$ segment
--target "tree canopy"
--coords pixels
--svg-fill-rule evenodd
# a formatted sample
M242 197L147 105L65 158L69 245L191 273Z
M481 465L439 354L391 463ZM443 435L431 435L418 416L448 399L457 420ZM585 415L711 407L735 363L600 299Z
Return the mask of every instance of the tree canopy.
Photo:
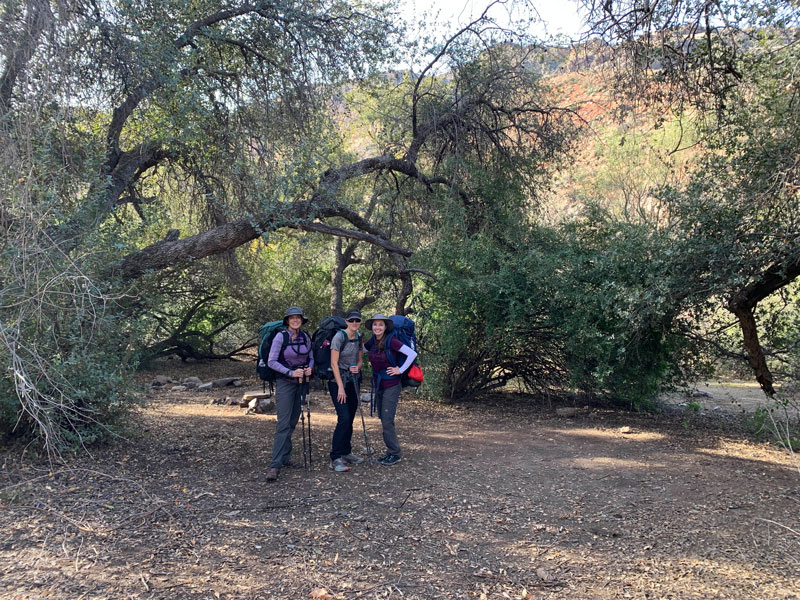
M8 374L0 382L0 421L4 430L38 434L50 452L113 434L116 420L135 400L130 376L140 363L171 353L187 359L239 357L252 345L257 325L298 301L315 320L351 306L414 315L419 324L431 395L457 401L511 385L539 394L586 390L643 405L661 389L707 372L712 357L747 361L766 393L773 394L776 363L782 377L795 369L798 343L774 298L780 297L795 315L800 258L798 231L798 17L797 2L585 2L590 18L588 38L574 49L554 48L528 34L535 13L508 23L503 0L492 2L474 20L447 33L409 34L390 3L312 0L212 3L163 0L53 3L31 0L6 2L0 15L0 231L0 356ZM619 169L593 173L593 185L576 190L578 159L595 129L575 102L567 101L558 74L591 63L613 83L615 112L669 130L669 148L655 148L646 164L660 173L658 181L641 176L647 134L637 149L624 125L608 134L618 150L599 143L594 154L611 157ZM637 200L617 211L612 195L631 183ZM548 203L557 193L573 205L569 213L548 217ZM743 341L729 337L734 321Z

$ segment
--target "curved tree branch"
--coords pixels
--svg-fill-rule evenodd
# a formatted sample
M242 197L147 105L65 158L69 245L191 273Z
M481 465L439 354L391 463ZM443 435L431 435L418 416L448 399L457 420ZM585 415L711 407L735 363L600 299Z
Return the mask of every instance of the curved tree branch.
M288 203L279 212L262 219L252 216L218 226L208 231L176 241L163 240L123 258L117 270L125 280L137 278L150 271L157 270L189 260L203 258L235 248L260 237L263 232L283 227L315 232L366 242L380 247L397 256L410 257L412 252L391 242L390 236L373 225L357 212L338 203L337 197L340 186L346 181L375 171L386 170L401 173L429 185L432 180L421 173L413 163L385 155L366 159L324 172L319 185L310 200ZM357 229L347 229L321 222L316 219L341 217L352 224ZM399 270L401 277L410 277L404 265ZM435 182L446 184L444 179Z
M345 229L311 221L307 222L299 221L296 213L290 221L273 221L255 226L251 219L242 219L216 227L208 231L176 241L160 241L123 258L116 271L125 279L134 279L140 277L150 271L155 271L190 260L200 259L227 251L259 238L263 232L279 227L292 228L316 232L363 241L379 246L392 253L410 257L411 251L398 247L383 237L360 231Z

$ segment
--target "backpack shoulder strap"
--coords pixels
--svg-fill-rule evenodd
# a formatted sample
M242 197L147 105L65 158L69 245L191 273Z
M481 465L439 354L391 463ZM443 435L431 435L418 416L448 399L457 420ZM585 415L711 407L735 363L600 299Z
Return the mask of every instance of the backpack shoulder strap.
M290 342L290 336L288 330L283 330L277 333L282 336L282 342L278 357L278 362L284 365L284 353Z
M387 335L385 342L385 352L388 360L391 367L395 367L398 366L396 358L395 353L391 348L391 340L395 339L394 330Z
M351 340L347 335L346 330L339 330L344 336L344 343L346 344L356 342L360 345L363 338L362 334L359 332L357 332L355 337Z

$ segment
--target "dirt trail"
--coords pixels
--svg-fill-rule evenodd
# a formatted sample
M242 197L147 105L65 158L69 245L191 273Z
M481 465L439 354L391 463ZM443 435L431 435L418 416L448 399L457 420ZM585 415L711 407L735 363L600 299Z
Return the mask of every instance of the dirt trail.
M490 406L442 407L403 397L397 427L405 450L405 461L392 467L362 465L340 475L325 468L335 412L320 391L313 401L314 471L285 470L275 485L264 482L275 416L243 415L242 408L208 405L215 394L155 392L151 406L140 413L140 431L134 438L54 470L11 452L0 455L0 598L155 598L300 599L325 596L342 599L519 598L800 598L800 523L800 473L784 452L742 439L732 422L698 418L688 426L681 417L621 414L596 409L573 419L556 418L550 410L511 399ZM382 450L377 419L367 418L371 439ZM360 427L353 443L360 448Z

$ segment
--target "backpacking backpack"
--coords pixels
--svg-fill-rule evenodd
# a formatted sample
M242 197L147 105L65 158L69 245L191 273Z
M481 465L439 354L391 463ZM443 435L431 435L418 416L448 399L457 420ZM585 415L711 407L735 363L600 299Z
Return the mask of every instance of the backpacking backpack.
M290 339L289 334L283 335L287 328L282 321L273 321L262 325L259 329L260 340L257 365L257 371L259 376L264 382L265 390L267 381L270 385L270 391L274 392L274 385L277 375L282 374L269 367L267 363L271 346L276 335L281 334L283 338L282 344L277 359L279 363L283 364L284 360L284 353L286 349L291 343L294 347L298 348L311 342L305 332L301 331L299 336L293 343Z
M318 376L324 380L329 380L334 379L333 369L331 363L331 344L335 335L341 332L346 336L347 323L342 317L334 316L330 316L323 319L318 327L312 335L312 349L316 371ZM361 344L361 335L357 334L355 341Z
M415 333L415 322L406 316L398 315L393 315L390 318L394 325L392 332L388 335L396 337L405 345L416 351L417 343L417 339Z
M267 365L267 361L272 343L275 337L278 333L287 330L282 321L273 321L266 323L259 328L259 336L260 340L258 352L257 368L257 372L260 378L265 382L269 382L271 389L276 377L277 373ZM288 344L288 340L284 339L279 359Z
M386 344L387 349L386 353L390 366L395 367L398 365L394 352L389 349L390 340L393 336L400 340L403 344L416 351L418 342L415 334L415 322L406 316L398 315L394 315L390 317L394 327L387 337ZM411 368L401 375L401 385L404 387L419 387L422 382L411 378L407 375ZM418 365L418 361L416 358L411 365Z

